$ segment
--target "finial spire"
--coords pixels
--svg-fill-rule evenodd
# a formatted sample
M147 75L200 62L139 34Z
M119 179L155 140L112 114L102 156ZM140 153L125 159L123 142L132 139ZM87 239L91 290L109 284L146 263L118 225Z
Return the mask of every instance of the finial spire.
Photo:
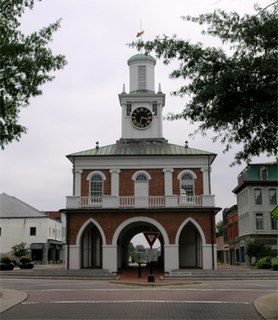
M158 93L162 93L161 87L161 83L159 83L158 89Z
M125 84L123 84L122 92L123 94L127 92L126 91Z

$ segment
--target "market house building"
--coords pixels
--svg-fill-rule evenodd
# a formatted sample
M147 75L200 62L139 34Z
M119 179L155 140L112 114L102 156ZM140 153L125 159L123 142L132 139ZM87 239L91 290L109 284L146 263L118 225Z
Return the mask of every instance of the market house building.
M71 269L92 268L102 268L111 272L116 272L129 264L128 248L131 240L137 234L148 231L159 232L162 255L162 265L165 273L182 268L191 268L212 269L216 268L215 215L219 210L215 205L215 199L211 192L211 166L216 156L214 153L191 148L186 144L182 146L169 143L163 136L162 110L165 104L165 97L159 85L158 92L155 92L154 72L156 61L153 57L137 53L128 60L130 75L130 93L125 93L125 85L119 97L120 106L122 110L121 117L122 128L121 137L115 144L102 146L97 143L95 148L67 155L73 167L73 195L67 197L65 212L67 216L67 235L68 239L67 252L67 267Z

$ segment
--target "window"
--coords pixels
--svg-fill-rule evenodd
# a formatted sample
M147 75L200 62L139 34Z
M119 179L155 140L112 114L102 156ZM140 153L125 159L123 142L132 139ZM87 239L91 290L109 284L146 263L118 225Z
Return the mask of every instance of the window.
M137 175L136 179L137 183L139 181L148 181L148 179L146 175L142 173L141 173Z
M126 116L130 116L132 110L132 106L131 103L127 103L126 108Z
M91 197L91 201L94 202L101 202L101 200L103 193L103 179L101 175L99 174L94 174L91 178L90 183Z
M271 216L271 230L278 230L278 220L271 215L270 218Z
M188 173L186 173L182 175L181 180L181 195L188 196L186 197L190 197L194 196L194 180L192 175Z
M268 175L267 168L263 167L264 168L261 168L260 172L260 176L261 180L268 180Z
M36 227L30 227L30 236L36 236Z
M0 226L0 237L2 234L2 228Z
M272 205L276 205L277 203L276 189L269 189L269 204Z
M152 104L153 117L154 116L158 116L158 107L156 102Z
M138 66L138 89L141 90L146 90L146 66L142 65L143 66Z
M263 220L263 214L259 213L257 214L256 215L256 230L262 230L264 229Z
M254 188L254 194L255 204L257 205L261 205L262 203L262 190L260 188L256 188L255 190Z

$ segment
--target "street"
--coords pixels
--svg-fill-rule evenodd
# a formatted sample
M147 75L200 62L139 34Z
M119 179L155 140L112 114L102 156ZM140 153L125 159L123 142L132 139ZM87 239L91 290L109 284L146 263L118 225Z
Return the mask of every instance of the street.
M229 280L196 282L163 286L138 286L122 285L106 280L60 280L38 279L12 279L2 278L0 287L9 289L22 290L28 294L28 299L1 314L1 320L16 319L133 319L237 319L261 320L262 318L253 306L253 301L259 297L277 291L277 282L273 280Z

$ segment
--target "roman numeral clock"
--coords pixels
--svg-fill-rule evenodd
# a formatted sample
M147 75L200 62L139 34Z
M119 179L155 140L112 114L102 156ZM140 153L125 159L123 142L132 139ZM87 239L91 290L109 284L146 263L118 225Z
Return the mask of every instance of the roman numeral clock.
M122 132L121 139L163 139L162 128L162 109L165 104L165 94L161 93L160 84L157 94L154 90L154 69L156 61L153 57L142 54L138 54L131 57L128 61L130 77L130 88L129 93L125 93L125 85L122 92L119 96L120 104L122 108Z
M131 121L133 125L137 128L141 129L145 129L149 127L151 124L153 119L153 115L151 111L148 108L144 107L135 108L131 115Z

